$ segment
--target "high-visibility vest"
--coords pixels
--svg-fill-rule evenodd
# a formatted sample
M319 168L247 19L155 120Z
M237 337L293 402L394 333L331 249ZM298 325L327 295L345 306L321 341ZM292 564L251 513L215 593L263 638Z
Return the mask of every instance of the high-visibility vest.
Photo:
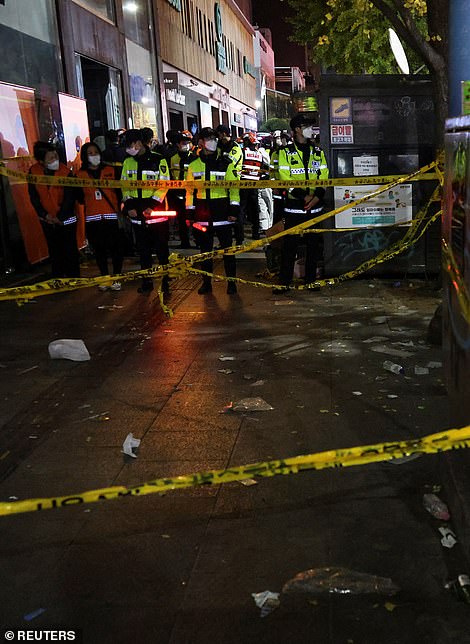
M169 166L170 176L172 180L184 180L186 177L186 173L190 162L196 158L191 152L181 154L177 152L170 158L169 162Z
M307 167L304 167L303 154L301 150L292 142L287 146L279 150L278 175L279 180L285 181L294 180L305 180L328 179L329 172L324 151L313 145L310 146L310 152ZM287 189L287 199L296 199L292 194L292 189ZM310 188L306 188L307 194L314 194Z
M212 168L212 158L211 165L205 163L206 156L203 152L189 164L187 175L187 181L235 181L241 179L233 164L229 159L221 155L219 150L213 154L217 155L215 162ZM194 209L194 199L205 200L229 199L231 205L240 205L240 196L238 188L221 188L186 190L186 205L187 209Z
M259 150L252 150L246 147L243 152L243 163L241 175L241 180L260 180L262 172L263 165L267 165L262 154Z
M159 154L153 153L148 150L145 154L140 157L135 157L129 156L124 160L122 169L121 178L122 181L140 180L170 180L170 175L167 160ZM164 199L168 189L158 189L151 188L147 189L133 188L131 189L123 188L122 191L124 201L130 198L152 198L161 203Z
M243 163L243 151L237 143L233 141L231 146L229 150L219 147L220 152L222 156L228 157L233 164L237 172L241 174Z
M111 189L88 187L83 188L84 199L85 221L88 222L103 220L113 220L117 221L119 209L119 201L115 190ZM104 166L100 171L99 178L114 180L115 176L114 168L110 166ZM87 178L93 177L85 170L81 169L77 174L78 177Z
M64 196L64 188L61 186L46 185L36 184L35 188L39 196L43 208L52 216L56 217L59 212L63 202ZM39 163L35 163L30 169L30 174L42 176L45 175L45 167ZM70 175L70 171L68 167L61 163L58 170L49 176L57 176L66 177Z

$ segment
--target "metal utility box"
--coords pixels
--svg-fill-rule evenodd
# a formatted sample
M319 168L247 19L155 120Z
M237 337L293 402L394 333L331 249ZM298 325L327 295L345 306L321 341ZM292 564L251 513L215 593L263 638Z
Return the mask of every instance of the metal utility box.
M446 158L445 170L444 210L442 226L443 236L452 252L458 268L468 290L470 291L470 115L451 119L446 122L445 147ZM470 398L468 394L470 373L470 326L462 314L457 291L448 275L445 271L443 277L444 292L443 303L443 342L444 364L452 418L451 423L468 424L470 420Z
M344 75L326 74L321 77L319 106L320 118L320 140L328 159L331 178L369 176L373 184L373 176L393 175L410 173L435 160L434 109L431 80L426 76L380 75ZM324 233L324 252L325 276L336 276L353 269L403 237L406 228L379 228L378 226L411 220L426 202L435 186L434 181L412 182L382 195L373 202L367 202L354 212L348 211L324 223L325 228L353 228L352 232ZM408 251L369 271L367 275L414 274L438 273L440 269L440 254L439 225L436 224ZM352 185L348 187L335 187L328 190L328 207L333 209L352 201L373 190L371 186ZM365 226L376 226L365 231Z

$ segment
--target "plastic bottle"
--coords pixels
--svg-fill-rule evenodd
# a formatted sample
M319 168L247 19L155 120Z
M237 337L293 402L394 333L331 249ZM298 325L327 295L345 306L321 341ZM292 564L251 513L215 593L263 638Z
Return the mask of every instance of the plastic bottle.
M450 520L450 514L447 506L436 494L428 493L423 495L423 504L426 510L434 517L441 520L446 521Z
M386 370L396 374L404 374L404 368L400 365L393 363L387 360L383 362L383 368Z

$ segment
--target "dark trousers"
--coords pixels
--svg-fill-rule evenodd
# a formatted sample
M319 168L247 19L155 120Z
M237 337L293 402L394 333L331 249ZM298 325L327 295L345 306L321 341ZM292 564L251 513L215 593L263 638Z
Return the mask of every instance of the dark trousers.
M197 243L200 248L201 252L209 252L213 250L214 240L216 234L221 248L228 248L232 246L232 226L228 225L222 226L210 226L206 232L194 229L194 235ZM234 255L224 255L223 260L225 273L227 277L236 277L236 261ZM200 263L201 270L213 273L213 259L207 259ZM211 277L203 277L204 281L210 281Z
M153 264L152 257L153 250L155 251L160 265L167 265L169 256L169 248L168 244L169 238L169 226L168 222L160 222L162 223L147 225L148 224L137 225L133 225L137 249L139 253L141 268L146 269L151 268ZM151 278L144 278L144 281L148 281Z
M287 286L292 282L295 261L296 259L298 246L301 241L306 244L305 277L305 283L308 284L315 281L319 249L319 237L317 233L304 234L303 240L300 235L289 235L284 237L282 251L280 275L280 284ZM291 228L307 220L306 218L302 219L288 214L286 214L285 230Z
M188 227L186 223L186 208L184 199L178 199L175 204L175 209L177 213L177 219L179 236L182 248L190 248L190 244Z
M42 225L48 248L51 264L52 276L57 278L66 277L80 277L80 270L79 255L76 236L76 224L60 225L43 223Z
M258 189L240 189L240 202L241 220L243 225L247 220L252 224L252 234L253 238L259 238L259 214Z
M110 275L108 267L108 258L111 257L112 261L112 274L117 274L121 273L123 264L123 252L122 235L117 220L103 220L86 223L86 233L88 241L92 248L94 253L96 262L101 275Z

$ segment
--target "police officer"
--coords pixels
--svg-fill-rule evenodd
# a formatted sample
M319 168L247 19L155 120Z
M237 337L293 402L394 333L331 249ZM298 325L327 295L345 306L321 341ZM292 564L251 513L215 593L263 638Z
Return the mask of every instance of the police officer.
M187 171L190 162L194 160L197 156L191 153L192 143L192 137L190 133L186 131L179 134L175 139L177 151L169 160L170 175L172 180L185 180ZM186 208L185 199L186 193L185 189L171 189L168 193L168 200L170 208L176 210L177 214L177 220L180 239L180 248L185 249L191 248L186 220Z
M214 237L216 234L221 248L229 248L232 244L232 225L238 221L240 208L239 190L232 188L213 188L200 190L186 190L186 203L188 216L193 220L193 231L196 241L202 252L208 252L213 250ZM200 153L189 165L187 175L187 181L201 180L210 181L230 181L239 180L239 174L230 158L222 154L218 148L216 132L211 128L206 127L201 130L198 136L201 149ZM226 277L236 277L235 255L224 255L224 265ZM202 284L198 291L199 295L209 294L212 290L211 278L204 276ZM212 272L213 264L212 258L201 262L202 271ZM235 282L228 281L227 294L234 294L238 291Z
M155 250L160 265L167 265L169 256L169 226L168 219L165 215L165 204L166 189L143 189L123 188L123 209L131 223L140 257L141 269L147 269L152 267L152 251ZM125 133L126 151L128 155L123 164L121 181L142 180L157 180L164 181L170 179L168 164L162 155L152 152L142 141L143 136L141 130L131 129ZM153 290L153 280L146 276L137 292L145 294ZM164 293L169 293L169 284L168 277L164 276L162 283L162 289Z
M278 176L282 181L327 179L329 175L325 154L314 142L315 133L313 128L314 122L303 114L297 114L290 122L293 135L293 141L279 151ZM287 190L284 208L285 230L294 227L319 215L323 210L325 190L319 186L315 188L291 188ZM280 276L280 284L284 287L288 287L292 280L295 261L300 239L300 235L289 235L284 238L282 253ZM305 268L305 284L310 284L315 281L319 246L317 233L304 234L307 250Z

